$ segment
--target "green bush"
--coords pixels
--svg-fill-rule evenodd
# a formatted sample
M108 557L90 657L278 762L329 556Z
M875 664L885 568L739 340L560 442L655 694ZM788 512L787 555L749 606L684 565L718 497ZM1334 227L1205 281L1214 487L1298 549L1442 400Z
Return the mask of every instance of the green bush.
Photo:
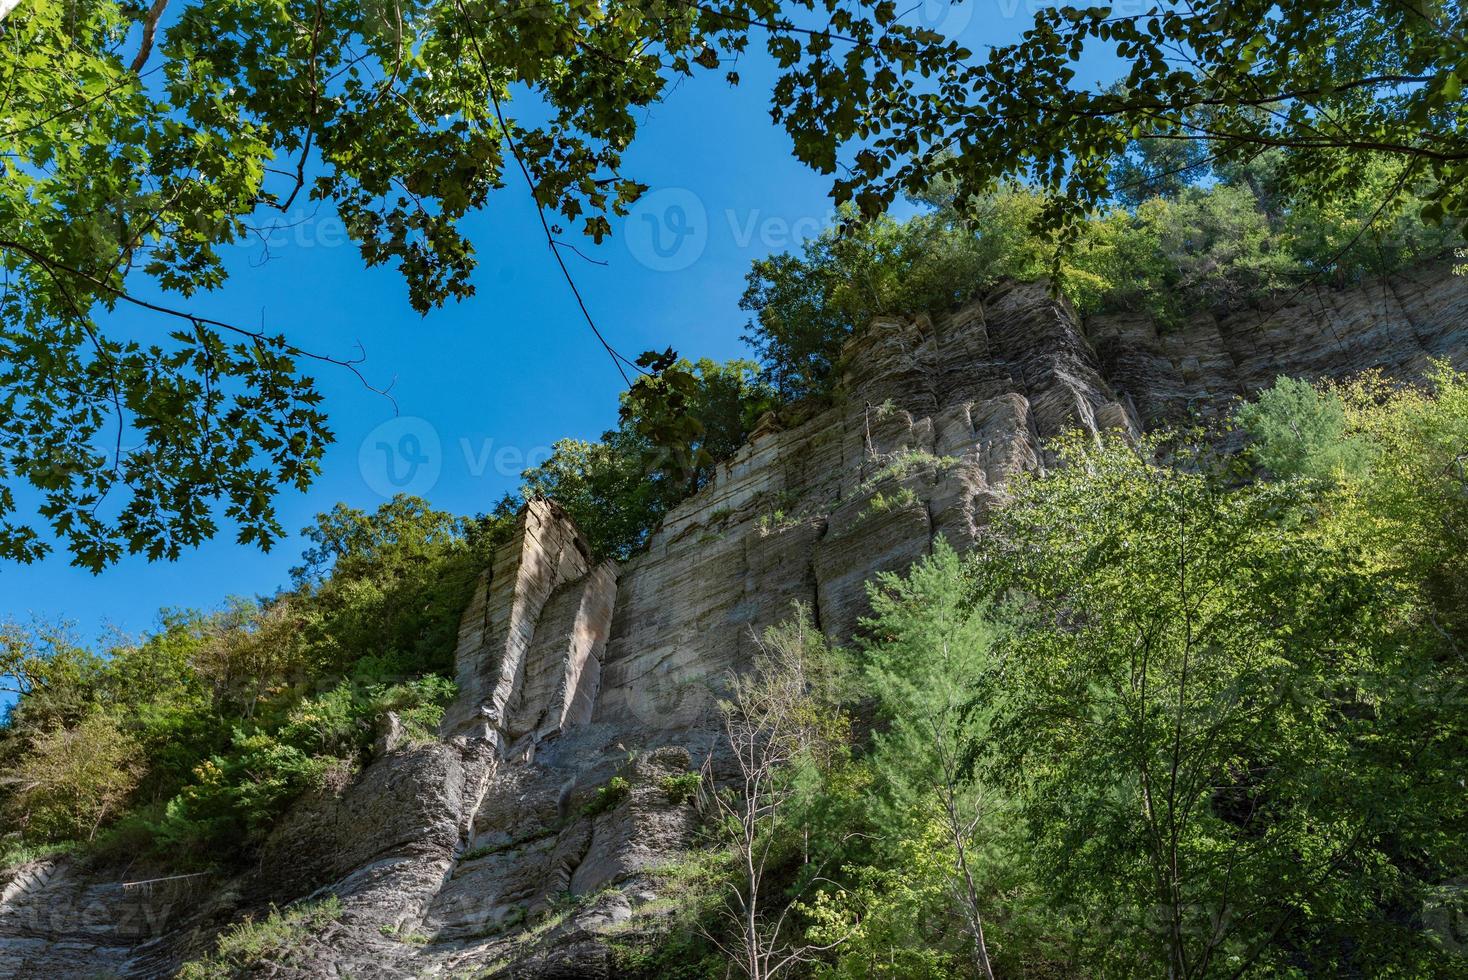
M592 798L582 808L582 816L594 817L614 809L630 796L631 786L627 779L621 776L613 776L606 785L598 788Z
M269 734L237 731L228 753L204 760L195 768L192 780L167 803L164 817L156 828L158 844L181 855L193 855L197 861L229 856L236 846L258 842L287 804L306 788L317 784L331 762L328 758L310 756L294 746L280 742Z
M919 501L915 491L908 487L904 487L889 495L879 491L874 493L858 516L858 522L896 510L900 510L914 505Z
M365 757L388 711L396 712L411 741L431 739L455 687L438 672L450 669L459 617L490 554L514 527L510 513L469 521L431 510L423 501L401 496L370 514L341 506L322 516L305 532L310 545L289 589L268 600L234 600L218 612L165 611L161 630L137 642L124 642L100 655L81 649L58 627L6 624L0 631L0 667L30 684L0 729L0 811L21 835L18 847L83 840L105 849L126 838L133 847L152 845L191 864L227 864L244 855L299 793L320 784L327 772L348 771Z
M1337 392L1316 387L1303 381L1281 376L1273 387L1261 393L1256 400L1240 406L1235 415L1238 425L1251 439L1250 454L1257 463L1280 479L1299 476L1317 479L1334 479L1341 476L1359 473L1370 464L1370 446L1362 439L1348 434L1345 405Z
M697 796L703 781L702 773L695 771L665 777L661 780L660 785L670 802L676 805L682 805L693 801Z
M17 788L4 800L8 825L21 831L26 842L39 843L92 840L105 822L119 814L141 778L141 752L137 741L124 731L115 716L95 710L75 726L36 733L8 776Z
M265 919L259 921L247 920L222 933L217 939L215 951L206 957L185 963L176 976L181 980L213 980L247 974L254 967L268 961L280 965L288 964L308 939L339 919L343 910L341 900L333 895L318 901L295 904L282 910L273 909Z

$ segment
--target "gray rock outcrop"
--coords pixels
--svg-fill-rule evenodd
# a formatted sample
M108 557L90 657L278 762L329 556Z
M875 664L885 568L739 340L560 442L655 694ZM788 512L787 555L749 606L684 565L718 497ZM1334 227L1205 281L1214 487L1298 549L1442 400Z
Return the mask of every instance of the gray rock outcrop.
M218 930L245 913L328 892L342 898L344 914L271 975L381 977L433 975L608 976L615 970L607 937L656 919L660 905L655 867L689 844L698 815L664 788L665 779L701 767L718 742L716 701L724 677L748 664L756 635L805 604L822 631L838 642L851 637L867 609L865 584L876 572L905 569L941 535L960 548L976 542L1009 476L1046 464L1045 440L1069 428L1138 430L1194 414L1215 415L1280 375L1345 375L1373 366L1404 376L1419 376L1433 357L1463 363L1468 353L1468 284L1437 265L1346 292L1308 291L1281 309L1199 319L1167 335L1137 317L1105 316L1083 323L1039 284L1009 284L947 317L878 320L848 346L841 402L789 430L765 423L704 490L669 513L644 552L622 566L593 562L583 538L554 502L531 501L517 533L482 576L458 634L457 695L435 743L412 744L386 730L377 755L342 791L303 798L276 828L253 871L228 881L199 877L160 883L148 895L62 859L0 872L0 976L165 975L183 959L207 951Z

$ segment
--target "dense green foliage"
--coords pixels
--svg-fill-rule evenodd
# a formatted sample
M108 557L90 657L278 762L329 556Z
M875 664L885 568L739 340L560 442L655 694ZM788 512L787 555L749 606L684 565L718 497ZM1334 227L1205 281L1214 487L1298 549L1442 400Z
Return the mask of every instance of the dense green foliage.
M1383 159L1404 178L1433 181L1422 216L1461 224L1468 212L1468 188L1463 179L1468 153L1468 107L1462 98L1465 6L1452 0L1407 5L1387 0L1277 4L1269 0L1205 0L1183 4L1052 6L1033 8L1033 25L1014 43L995 45L982 55L945 63L930 84L889 90L873 56L854 49L843 62L848 81L831 83L777 111L777 117L807 128L795 142L800 158L831 170L849 153L850 167L835 185L838 202L854 198L868 216L878 213L900 193L917 191L939 176L954 181L964 198L984 195L1002 180L1029 179L1047 193L1047 224L1069 236L1090 211L1116 195L1112 158L1139 143L1197 149L1155 155L1182 160L1208 158L1227 168L1246 166L1268 150L1278 151L1282 186L1318 202L1354 196L1369 183L1371 164ZM1105 88L1091 84L1083 59L1103 51L1127 62L1122 76ZM851 90L861 94L867 112L843 113L844 99ZM1375 203L1390 208L1402 187L1400 181Z
M1065 438L1056 447L1066 465L1017 479L986 540L967 558L942 545L905 575L878 577L864 639L847 655L858 676L837 700L807 684L803 708L840 733L852 704L872 713L873 732L842 747L808 738L758 794L767 814L773 787L790 785L783 816L755 828L770 858L760 949L802 952L816 976L1433 977L1468 974L1460 931L1468 869L1468 715L1463 710L1464 571L1468 494L1461 453L1468 440L1468 377L1439 367L1425 389L1391 387L1374 378L1318 389L1285 379L1237 414L1250 439L1244 458L1217 457L1192 436ZM774 638L803 652L783 659L785 683L831 655L817 637L802 641L798 621ZM746 846L735 835L718 889L743 888ZM741 954L747 946L727 924L719 935L740 975L768 976Z
M849 220L806 242L800 254L783 253L753 263L741 305L753 315L746 338L759 361L679 361L672 352L644 354L642 375L622 397L620 425L597 441L563 440L546 463L526 474L522 495L550 496L567 507L600 555L624 558L640 549L667 510L706 483L716 463L734 453L765 411L788 415L808 410L839 388L841 348L875 317L943 313L1005 280L1031 281L1048 276L1081 314L1126 310L1153 317L1165 330L1200 312L1220 314L1289 300L1292 288L1314 284L1339 287L1445 255L1455 234L1420 221L1408 195L1386 214L1373 212L1396 175L1378 160L1358 197L1326 205L1290 195L1280 180L1277 154L1213 174L1205 164L1176 175L1166 170L1177 161L1143 148L1116 160L1117 169L1159 193L1092 214L1079 228L1077 245L1052 269L1058 237L1041 226L1046 200L1035 191L1016 186L961 203L946 183L925 189L926 211L903 222L885 217L862 223Z
M779 254L755 263L741 305L752 314L748 338L777 389L790 399L828 392L839 379L838 362L842 345L875 316L946 312L1006 278L1027 282L1051 275L1056 288L1083 314L1130 309L1152 316L1166 329L1199 312L1219 314L1269 300L1283 303L1292 288L1316 282L1339 287L1446 254L1455 234L1421 221L1409 186L1389 209L1378 208L1401 172L1380 161L1373 162L1361 187L1352 195L1324 203L1292 192L1281 182L1279 157L1265 154L1246 165L1214 172L1202 164L1164 180L1127 177L1157 191L1150 196L1129 195L1092 213L1074 227L1075 245L1053 266L1058 237L1042 227L1046 201L1037 191L1016 186L975 198L958 198L949 184L939 182L924 189L923 199L935 207L903 223L886 217L832 229L805 244L800 254ZM1139 152L1119 159L1120 172L1166 172L1174 158Z
M1329 973L1374 973L1405 962L1424 968L1431 941L1398 923L1459 868L1455 846L1465 815L1440 763L1418 755L1421 732L1435 727L1461 748L1461 726L1416 703L1415 685L1432 676L1441 644L1410 621L1404 582L1364 573L1354 555L1317 541L1311 511L1319 499L1299 483L1257 483L1226 490L1184 456L1164 470L1149 461L1157 445L1084 447L1071 443L1072 474L1019 488L1014 509L997 528L1007 547L980 560L998 588L1023 589L1029 603L1004 651L1005 669L975 697L1005 701L1005 716L974 745L977 767L1011 792L1029 832L1030 859L1073 922L1109 918L1122 928L1075 931L1077 956L1109 972L1203 976L1249 970L1278 975L1300 957Z
M1078 248L1087 216L1113 199L1178 189L1172 171L1210 161L1221 174L1250 169L1267 150L1277 191L1293 206L1366 203L1371 224L1406 212L1456 223L1466 209L1461 3L1244 3L1219 1L1133 10L1041 6L1021 40L977 54L917 23L890 0L775 0L500 3L495 0L281 0L249 4L210 0L30 0L11 7L0 28L6 151L0 158L0 248L7 284L0 302L0 557L33 562L60 544L77 564L97 571L128 553L168 559L232 524L240 541L267 548L282 535L273 500L282 487L308 487L333 436L309 365L359 372L352 357L316 350L301 324L238 325L215 320L193 308L199 294L225 286L224 250L302 205L340 216L365 265L395 264L418 311L471 295L476 252L464 225L500 188L521 182L540 212L548 246L561 263L570 227L599 243L645 188L621 169L644 112L682 79L707 70L739 84L735 63L757 42L774 65L771 116L787 130L798 159L833 178L833 198L873 218L895 199L948 181L961 202L981 200L1011 181L1038 187L1047 197L1033 218L1055 234L1046 244ZM787 393L828 372L830 345L790 341L793 377L774 380ZM1102 91L1076 85L1077 60L1104 48L1124 59L1126 76ZM806 304L813 321L783 319L775 332L813 330L827 306ZM881 282L856 290L852 300L880 310L884 288ZM109 314L130 307L147 325L131 333ZM779 306L798 284L773 285L757 303ZM596 333L621 372L634 365ZM769 277L805 276L773 264ZM1419 181L1427 203L1407 202Z
M0 31L5 153L0 156L0 260L7 284L0 301L0 557L34 562L60 543L82 567L98 570L128 553L168 559L233 523L240 542L269 547L282 533L272 500L281 487L308 487L332 435L310 367L357 371L355 352L314 351L307 324L234 325L199 313L197 297L226 284L225 247L308 210L339 216L366 266L394 264L406 281L408 303L420 312L472 295L477 252L463 225L507 184L534 200L558 260L569 229L600 243L645 187L621 171L643 113L680 79L720 69L759 37L789 79L824 61L829 41L812 45L774 1L741 0L718 7L657 2L503 4L492 0L281 0L244 4L224 0L31 0L7 7ZM886 8L810 0L803 7L864 35L889 77L956 55L957 47L896 20ZM132 331L109 314L129 307L144 323Z
M422 501L399 496L371 514L337 506L304 532L310 544L291 588L260 602L237 600L219 612L167 611L159 631L138 641L120 640L100 655L77 646L61 629L7 624L1 633L5 672L17 680L20 696L0 733L0 808L5 818L7 849L89 842L99 846L157 848L177 859L202 863L228 862L259 840L285 805L306 788L340 785L372 744L387 713L394 711L412 738L430 737L452 692L452 655L458 620L490 551L513 524L511 515L467 521L432 510Z
M596 442L569 439L558 442L550 459L524 474L523 496L541 495L561 503L587 536L597 556L625 558L639 549L667 511L707 482L716 464L731 455L743 442L761 413L775 406L773 393L751 361L735 360L720 364L704 358L695 364L660 354L662 361L647 360L657 370L623 394L620 424Z

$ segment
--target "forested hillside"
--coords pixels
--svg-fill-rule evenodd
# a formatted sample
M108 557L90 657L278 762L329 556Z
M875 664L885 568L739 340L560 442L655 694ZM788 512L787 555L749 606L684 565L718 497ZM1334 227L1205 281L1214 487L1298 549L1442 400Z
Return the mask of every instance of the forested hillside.
M756 689L786 692L788 670L840 670L842 687L805 686L789 705L754 697L733 700L782 737L801 765L766 791L773 811L759 828L770 875L793 894L804 931L793 943L822 976L1460 976L1464 762L1461 662L1468 502L1461 454L1468 432L1466 379L1443 368L1421 393L1365 381L1319 388L1285 379L1235 415L1249 442L1242 457L1216 457L1196 433L1061 442L1063 468L1017 481L986 542L967 557L941 546L906 575L885 574L872 584L873 615L854 650L831 652L801 629L771 632ZM736 860L718 871L743 888L746 871ZM869 710L876 721L869 739L849 736Z
M764 634L749 669L719 681L727 769L667 777L666 798L698 813L690 848L655 872L668 897L662 925L610 941L621 975L1010 976L1443 976L1461 973L1467 730L1462 698L1468 543L1468 378L1441 362L1424 378L1281 379L1220 421L1134 433L1072 433L1045 444L1045 464L1011 479L978 544L962 555L942 541L907 573L883 572L870 581L870 613L850 643L833 646L801 605ZM476 578L515 531L516 499L471 520L401 497L368 514L337 506L306 531L311 547L279 593L206 611L166 610L156 633L88 649L60 624L6 624L3 668L21 696L0 733L7 864L68 852L91 867L224 876L244 867L301 794L341 793L368 761L438 739L438 722L453 693L453 640ZM1039 199L1017 189L984 201L979 233L966 231L950 201L907 223L883 222L756 265L746 298L758 362L668 362L624 398L620 425L598 443L562 442L550 462L526 474L523 494L561 502L600 555L635 559L664 514L700 488L758 425L790 425L841 400L841 348L871 318L953 308L1004 279L1040 276L1049 247L1026 224ZM1347 216L1267 207L1242 178L1171 190L1094 218L1056 286L1077 308L1151 318L1164 333L1190 317L1282 302L1357 228ZM308 931L343 914L331 896L230 930L184 969L187 976L230 976L291 955ZM1331 273L1343 284L1442 253L1444 237L1406 219L1399 240ZM910 508L916 499L901 480L915 467L947 465L908 454L867 480L866 515ZM589 818L622 806L630 789L618 775L584 807ZM554 927L555 917L504 923L506 934ZM798 518L770 508L770 533Z
M871 585L873 613L853 648L831 649L801 609L764 636L764 654L727 697L729 732L760 732L747 758L761 778L751 798L692 776L667 792L712 798L697 849L663 873L680 882L674 927L624 949L625 969L650 975L722 975L746 945L820 976L1455 975L1465 967L1455 928L1462 914L1465 730L1461 655L1468 553L1468 378L1443 366L1418 389L1369 378L1323 387L1284 379L1233 417L1248 443L1240 456L1213 453L1214 431L1060 442L1061 467L1016 482L984 545L965 557L943 545L906 575L882 574ZM496 537L494 521L464 524L400 499L372 516L339 511L322 518L295 587L257 606L238 604L216 614L169 613L159 634L96 655L56 634L7 629L6 653L26 692L4 728L8 862L64 846L116 864L151 848L179 871L238 863L296 793L349 780L392 710L410 739L430 739L451 687L443 657L470 572ZM729 893L789 919L747 937L729 912ZM246 943L220 941L220 953L188 975L227 976L253 962Z
M1460 0L1206 0L1089 6L949 0L0 0L0 592L0 980L55 978L965 978L1468 979L1468 4ZM438 481L450 441L479 480L494 445L515 458L466 495ZM98 598L157 618L140 633L83 637ZM280 545L294 494L304 554L251 579L242 563ZM195 558L164 591L138 571ZM396 457L433 478L398 496ZM412 421L433 438L386 441L374 434ZM395 419L375 425L343 387ZM340 483L349 444L362 482Z

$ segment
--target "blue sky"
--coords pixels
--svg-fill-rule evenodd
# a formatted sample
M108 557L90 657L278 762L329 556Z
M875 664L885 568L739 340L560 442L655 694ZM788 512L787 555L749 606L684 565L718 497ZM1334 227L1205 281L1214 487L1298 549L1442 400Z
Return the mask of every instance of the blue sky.
M392 381L399 413L340 368L316 370L337 439L323 462L323 474L307 494L284 492L277 501L284 525L294 531L338 501L370 510L399 488L417 492L442 509L469 514L489 509L559 437L595 438L614 421L621 378L592 336L545 244L528 192L514 172L470 227L479 258L475 297L420 317L409 308L402 279L392 267L366 270L332 213L298 208L299 225L277 233L267 254L257 241L233 249L226 287L190 307L221 320L282 330L307 349L349 356L359 340L368 354L362 370L376 385ZM788 137L768 119L768 91L774 72L758 56L746 55L739 65L742 85L732 89L715 73L684 82L646 115L639 140L627 152L624 173L652 186L649 194L603 246L577 245L607 266L567 259L599 327L628 356L672 345L688 356L733 357L748 353L739 339L746 318L737 305L751 260L789 249L824 227L830 214L828 179L803 168L791 156ZM216 607L226 596L268 593L283 583L302 546L294 535L267 554L240 546L226 533L173 563L128 559L97 576L69 566L64 552L31 567L0 564L0 617L70 619L83 639L96 638L111 626L134 634L154 627L160 606ZM1032 8L1020 0L988 0L956 6L921 0L910 16L960 36L970 47L1012 40L1029 22ZM1116 65L1096 59L1079 80L1101 81ZM427 461L410 471L402 454Z

